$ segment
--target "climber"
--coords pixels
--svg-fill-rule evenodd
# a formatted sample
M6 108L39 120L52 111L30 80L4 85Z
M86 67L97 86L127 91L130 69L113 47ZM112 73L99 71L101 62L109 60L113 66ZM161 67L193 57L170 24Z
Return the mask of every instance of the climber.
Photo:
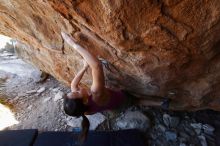
M109 110L117 108L127 101L129 96L126 92L120 91L115 91L105 87L105 83L103 70L102 65L98 59L89 51L88 51L81 46L77 44L74 38L63 32L61 32L63 39L81 55L84 59L84 65L83 67L74 78L71 83L71 93L68 93L64 98L64 109L65 113L71 116L80 117L81 115L83 119L82 124L82 131L81 140L84 141L87 135L89 126L89 122L85 114L92 114L106 110ZM92 73L92 77L93 81L90 90L79 86L80 81L88 68L90 66ZM149 106L159 106L163 105L167 107L168 103L167 101L163 102L155 102L143 100L137 100L136 103Z

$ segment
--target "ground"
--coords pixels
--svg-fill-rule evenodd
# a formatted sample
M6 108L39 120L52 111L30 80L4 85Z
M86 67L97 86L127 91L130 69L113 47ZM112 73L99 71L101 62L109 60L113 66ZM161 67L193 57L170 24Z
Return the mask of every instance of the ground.
M52 100L57 92L61 91L65 91L65 87L56 80L51 77L47 79L47 81L43 83L36 83L40 78L40 71L34 68L30 65L16 58L11 60L1 60L1 65L0 69L2 69L1 73L2 77L7 78L6 82L4 83L4 87L2 87L2 93L3 97L0 97L8 104L12 106L12 110L15 114L16 118L20 123L9 128L12 129L18 129L37 128L42 131L53 130L61 130L63 131L67 129L64 119L66 119L66 115L62 111L62 107L61 102ZM5 71L12 72L9 70L17 70L15 74L11 73L6 73ZM9 67L11 68L6 68L5 66Z
M80 126L80 119L78 119L65 115L62 108L63 94L68 92L70 89L57 81L56 79L50 76L43 82L39 82L41 73L38 69L16 57L8 52L4 52L0 57L0 103L8 106L15 115L15 119L19 122L3 129L37 129L40 131L71 131L75 127ZM174 146L195 146L199 145L204 146L209 145L213 146L219 144L216 138L219 131L219 126L220 113L212 111L188 112L182 112L166 111L159 109L144 107L131 106L123 109L120 111L112 111L100 113L89 117L91 124L91 129L102 130L114 130L132 128L138 128L142 130L150 146L158 146L162 145L167 146L171 145Z

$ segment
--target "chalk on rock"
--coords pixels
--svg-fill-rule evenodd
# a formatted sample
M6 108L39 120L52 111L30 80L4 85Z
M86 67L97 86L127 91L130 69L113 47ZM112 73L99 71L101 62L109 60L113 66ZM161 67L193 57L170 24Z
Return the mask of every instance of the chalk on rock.
M119 127L121 129L139 129L143 131L147 130L150 126L150 121L148 117L142 113L138 111L129 111L127 112L120 117L116 119L116 127Z
M54 101L57 101L63 98L64 94L62 91L59 91L55 96Z
M90 128L88 129L93 130L94 130L106 119L104 115L100 113L95 113L97 114L89 115L85 116L89 119L90 123ZM65 120L67 120L67 125L73 127L81 127L82 117L78 118L73 117L69 117Z

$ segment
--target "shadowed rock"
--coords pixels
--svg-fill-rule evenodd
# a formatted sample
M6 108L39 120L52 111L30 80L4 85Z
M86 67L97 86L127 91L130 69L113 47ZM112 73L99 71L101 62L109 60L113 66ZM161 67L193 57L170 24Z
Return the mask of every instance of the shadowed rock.
M109 66L104 68L106 79L106 83L109 87L120 88L131 91L138 96L143 96L147 99L147 95L172 98L171 109L181 110L185 109L190 110L210 108L216 110L220 110L220 59L219 55L220 29L220 5L219 0L200 1L184 0L163 0L159 1L149 0L126 0L89 1L79 0L75 1L43 0L34 1L22 0L2 0L0 6L0 33L17 39L24 43L19 45L18 54L31 62L47 73L69 86L71 81L76 73L83 65L82 58L69 46L63 40L60 34L61 30L70 34L84 47L99 57L108 62ZM83 83L87 85L91 85L91 74L89 71L83 79Z

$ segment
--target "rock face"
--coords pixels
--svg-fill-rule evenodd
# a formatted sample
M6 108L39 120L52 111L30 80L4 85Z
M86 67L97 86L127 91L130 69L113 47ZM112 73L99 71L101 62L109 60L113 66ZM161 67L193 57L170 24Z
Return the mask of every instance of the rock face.
M0 7L0 33L17 39L27 45L20 45L18 53L26 59L30 61L44 71L52 75L64 83L68 85L75 74L82 66L82 58L70 47L62 40L60 33L61 30L71 34L84 47L104 60L105 66L106 84L111 87L126 89L138 96L164 97L172 98L171 109L181 110L185 109L190 110L209 108L220 111L220 69L220 59L219 55L220 39L220 5L219 0L205 0L201 1L191 0L163 0L159 1L151 0L100 0L92 1L78 0L74 1L70 0L18 0L1 0ZM86 85L91 85L91 76L88 71L82 82Z

